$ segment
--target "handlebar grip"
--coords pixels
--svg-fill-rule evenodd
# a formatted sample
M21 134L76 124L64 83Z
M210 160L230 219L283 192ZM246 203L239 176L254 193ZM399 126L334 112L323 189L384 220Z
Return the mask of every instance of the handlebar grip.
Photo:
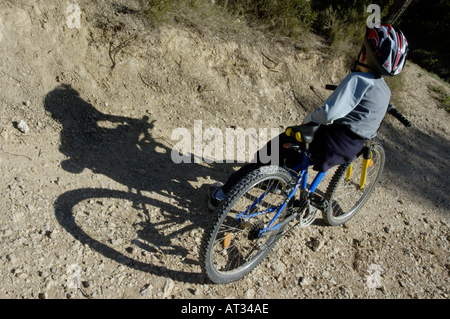
M325 87L327 90L332 90L332 91L336 90L338 86L334 85L327 84Z
M388 113L395 117L398 120L406 127L408 127L412 126L412 123L407 119L391 104L389 104L388 109Z

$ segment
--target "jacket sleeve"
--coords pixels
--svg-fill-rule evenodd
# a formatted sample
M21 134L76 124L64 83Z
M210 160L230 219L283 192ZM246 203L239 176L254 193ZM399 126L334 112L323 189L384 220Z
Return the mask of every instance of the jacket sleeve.
M331 124L336 120L344 117L352 111L360 102L367 90L374 86L374 80L368 77L359 75L356 73L352 73L346 77L324 103L324 106L307 115L304 120L304 124L311 122L326 125Z

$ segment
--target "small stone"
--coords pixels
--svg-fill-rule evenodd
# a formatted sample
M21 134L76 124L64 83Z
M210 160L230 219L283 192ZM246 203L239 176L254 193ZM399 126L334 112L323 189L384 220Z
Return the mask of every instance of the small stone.
M23 212L14 212L12 215L12 220L15 222L19 222L23 220L25 216Z
M301 287L305 287L310 285L312 283L310 279L308 277L304 277L300 279L299 282Z
M383 272L383 268L380 266L376 264L371 264L370 266L369 264L367 271L369 275L366 280L367 286L370 288L380 289L384 286L381 283L381 273Z
M39 293L39 299L48 299L48 294L46 293Z
M274 262L271 267L276 273L279 273L284 274L286 270L286 266L280 261L278 260Z
M152 295L152 291L153 287L154 286L150 285L148 287L144 289L140 292L143 297L151 297Z
M312 240L311 244L313 251L317 252L318 251L324 246L325 242L319 238L317 237Z
M17 260L14 254L10 254L6 256L6 257L8 261L14 264L14 262L15 264Z
M173 280L169 278L168 278L165 283L163 289L163 298L166 298L170 296L174 288L175 284Z
M93 284L92 281L88 280L90 281L83 281L82 284L84 288L90 288L92 285Z
M1 137L6 141L8 141L9 135L7 131L2 131L0 134Z
M246 291L245 296L246 299L253 299L255 294L255 291L252 289L250 289Z
M135 247L127 247L126 250L128 253L132 254L136 252L136 251Z
M25 133L29 132L29 128L26 122L22 120L19 120L17 124L17 129L23 133Z
M199 288L195 289L194 294L196 296L201 296L202 294L202 290L199 286Z

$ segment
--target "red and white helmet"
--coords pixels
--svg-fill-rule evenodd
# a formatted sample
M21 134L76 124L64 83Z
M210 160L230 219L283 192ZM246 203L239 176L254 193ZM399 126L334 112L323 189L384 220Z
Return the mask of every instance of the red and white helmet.
M364 43L366 47L367 61L368 66L374 71L384 76L394 76L399 74L403 69L405 64L408 51L408 43L402 32L388 24L380 24L380 27L367 28Z

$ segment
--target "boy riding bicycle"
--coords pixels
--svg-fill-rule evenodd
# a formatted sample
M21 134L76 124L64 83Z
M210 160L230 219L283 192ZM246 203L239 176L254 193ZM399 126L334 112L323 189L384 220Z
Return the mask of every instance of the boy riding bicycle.
M390 91L382 76L394 76L399 74L404 67L408 50L408 43L402 32L387 24L381 24L380 27L367 28L363 45L356 62L356 70L348 75L324 103L322 107L307 115L302 123L319 126L309 149L312 155L313 169L320 172L325 172L331 167L345 163L353 159L368 140L374 138L388 107L390 96ZM208 192L208 207L214 211L232 187L243 177L248 173L261 166L270 164L263 164L260 159L258 151L256 155L256 162L245 165L229 177L228 181L223 185L217 182L211 186ZM282 165L292 168L301 160L296 153L282 147L286 143L293 140L284 133L278 136L280 148L273 151L278 151ZM264 148L271 150L272 140Z

